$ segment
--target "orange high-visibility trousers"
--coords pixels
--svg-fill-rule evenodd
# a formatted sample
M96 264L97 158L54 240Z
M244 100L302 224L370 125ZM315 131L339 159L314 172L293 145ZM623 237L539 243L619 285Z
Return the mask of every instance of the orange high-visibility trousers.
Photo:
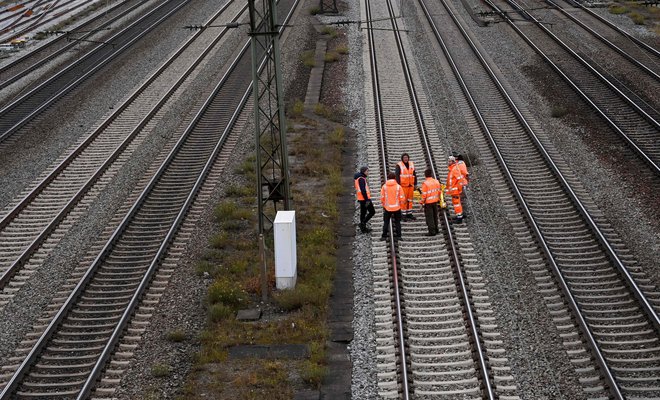
M411 211L413 208L413 204L414 186L406 186L404 187L402 186L403 191L406 201L402 206L402 210L405 214L406 211Z
M457 196L452 196L452 202L454 210L455 213L457 217L462 217L463 211L462 205L461 203L460 194Z

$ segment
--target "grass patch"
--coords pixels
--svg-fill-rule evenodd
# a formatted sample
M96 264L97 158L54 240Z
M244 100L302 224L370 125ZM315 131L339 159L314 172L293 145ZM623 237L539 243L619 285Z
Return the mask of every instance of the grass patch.
M304 102L298 99L296 99L296 100L291 108L290 115L292 117L301 117L304 111Z
M210 304L214 304L221 303L230 306L236 307L240 305L245 301L247 296L245 292L227 279L218 279L209 287L208 294L208 300Z
M329 138L329 142L334 145L338 146L342 145L345 139L345 135L344 128L340 126L338 126L330 133Z
M151 371L152 376L158 378L166 377L170 375L171 371L171 367L169 365L165 364L160 364L160 363L152 366Z
M328 26L324 26L321 31L322 34L328 35L332 38L336 38L338 35L338 31L334 27Z
M303 381L315 387L316 388L320 387L321 382L327 373L327 369L325 366L314 363L310 361L306 361L303 366L301 372L301 377Z
M345 45L339 45L341 46L337 46L334 51L339 54L344 54L342 55L348 54L349 50L347 46Z
M310 15L316 15L320 13L321 11L320 7L316 6L315 7L311 7L309 10Z
M314 108L314 113L320 116L322 116L329 119L332 113L331 109L327 107L321 103L317 103Z
M173 342L181 342L185 340L186 338L186 334L184 330L179 328L178 328L171 331L167 332L166 337L167 340Z
M324 59L326 63L329 63L337 61L339 57L338 53L331 51L329 51L325 53Z
M231 307L224 304L214 304L209 308L208 315L210 321L216 323L226 320L234 316L235 311Z
M247 220L253 218L253 213L251 209L240 208L233 200L229 200L219 204L215 209L214 212L215 217L219 222L224 223L234 220Z
M248 197L255 196L256 188L243 185L239 185L233 184L228 186L226 190L226 195L232 197Z
M313 50L309 50L302 52L302 53L300 57L302 62L304 66L311 68L315 67L315 51Z
M645 16L637 12L631 12L629 15L629 16L633 21L636 25L644 25L646 19Z
M615 4L611 4L608 8L608 11L612 14L618 15L623 14L629 12L628 8L624 6Z

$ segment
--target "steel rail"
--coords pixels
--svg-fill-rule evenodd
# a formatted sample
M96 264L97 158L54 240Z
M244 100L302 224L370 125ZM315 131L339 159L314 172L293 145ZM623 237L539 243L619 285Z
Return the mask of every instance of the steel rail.
M521 37L567 82L614 130L637 154L641 158L653 169L656 174L660 174L660 166L655 162L636 144L634 140L627 135L607 114L604 110L603 110L583 91L579 87L572 79L562 71L560 67L556 64L529 38L511 21L505 13L490 0L485 0L486 4L498 12ZM600 75L602 79L606 79ZM541 28L544 28L541 23ZM654 123L657 125L657 121Z
M566 282L540 229L533 216L504 159L491 132L479 111L479 109L446 45L442 39L436 25L432 24L433 31L444 52L462 90L490 144L498 162L511 186L512 190L518 201L547 259L558 282L588 343L590 351L598 364L612 394L616 399L624 399L614 377L602 354L594 337L581 312L579 307ZM508 95L494 73L467 34L446 5L445 6L466 39L470 44L473 51L498 87L503 96L511 106L519 119L523 116ZM523 118L521 122L528 132L532 130ZM547 162L549 157L543 148L542 154ZM424 4L424 11L429 18L430 14ZM534 142L539 144L538 139ZM565 182L562 175L561 180ZM570 194L574 195L571 189ZM551 163L555 169L555 164Z
M577 24L582 28L604 43L639 68L657 80L660 80L660 75L659 75L628 53L597 32L579 19L567 11L552 0L545 0L545 2Z
M405 400L410 400L410 391L408 379L408 370L403 323L403 317L401 307L401 302L398 276L397 253L392 220L390 220L389 228L389 239L390 255L392 262L392 276L394 288L396 321L397 329L397 336L399 348L402 391L402 398ZM388 170L387 163L386 146L384 122L378 74L378 65L375 52L375 42L373 34L373 24L371 14L371 9L370 0L365 0L367 20L367 29L369 44L369 52L372 76L372 83L374 87L374 102L376 106L376 114L381 163L383 177L387 179Z
M467 323L476 351L477 363L484 391L487 399L492 400L496 398L490 378L490 370L487 358L481 344L481 336L479 332L478 325L472 305L470 291L467 286L456 243L453 237L447 209L443 208L443 215L444 226L449 239L450 251L453 260L462 299L467 316ZM427 160L433 174L434 178L438 178L431 148L428 139L428 134L419 103L407 56L404 49L397 20L390 0L387 0L388 9L390 14L393 31L395 36L400 59L409 93L418 123L418 130Z
M660 331L660 319L623 263L609 243L607 239L590 215L588 211L554 162L533 130L527 123L524 117L511 98L509 97L501 83L496 79L494 74L483 57L479 54L481 61L491 74L499 89L516 114L528 133L559 181L571 198L580 213L596 235L597 239L606 250L610 258L614 263L635 296L642 305L647 315L652 321L656 330ZM485 0L488 4L492 4L490 0Z
M196 61L183 73L179 79L147 114L142 119L132 131L115 149L87 180L76 193L23 252L0 276L0 290L7 284L17 271L31 256L34 251L45 241L48 236L67 215L70 211L111 165L154 116L218 42L222 39L229 28L225 27L220 33L207 47ZM138 96L148 89L152 82L156 79L202 34L201 29L191 37L156 71L149 78L142 86L135 90L131 96L110 116L82 143L10 211L0 222L0 231L9 224L54 180L123 112L136 100ZM229 1L205 23L209 23L220 16L234 1ZM230 21L236 22L247 8L246 4Z
M543 24L533 15L527 11L524 7L518 4L516 0L504 0L520 12L528 17L542 30L566 51L570 54L577 60L609 88L632 107L636 112L642 116L657 129L660 131L660 123L654 117L650 115L644 110L632 99L624 93L609 80L597 70L586 60L576 52ZM513 24L513 22L510 18L506 18L508 24ZM502 11L495 5L497 11L500 12ZM489 4L493 2L489 0Z
M640 47L644 49L657 57L660 57L660 52L651 46L635 37L611 22L584 6L579 2L575 0L565 0L577 8L578 8L584 11L600 21L604 24L615 30Z
M0 89L3 89L23 77L68 51L73 47L78 45L77 41L72 41L46 57L23 69L18 73L0 82ZM25 63L36 54L45 50L61 41L68 40L68 36L58 36L57 38L43 45L7 64L0 68L0 75L22 63ZM100 25L93 30L81 36L78 40L85 40L104 28L108 27L147 2L149 0L143 0L120 13L116 16ZM130 0L125 0L93 18L74 29L82 29L105 17L103 15L125 6ZM69 33L75 34L75 30Z
M139 33L134 36L120 47L114 50L95 63L91 68L71 82L67 83L43 103L16 122L12 122L13 125L5 131L0 133L0 143L38 114L72 90L80 83L88 78L119 55L161 23L182 8L189 0L170 0L152 11L144 17L118 33L107 41L111 41L124 35L130 30L140 26L143 21L163 9L172 4L177 4L173 8L160 17L149 26L141 29ZM4 117L21 104L36 93L70 72L76 67L96 56L100 49L106 45L100 45L76 63L72 64L57 74L6 106L0 110L0 117Z
M75 302L100 266L102 260L107 256L119 237L157 182L182 146L186 138L191 134L196 123L200 120L208 106L234 70L251 43L247 41L223 77L184 133L150 181L108 241L57 313L34 345L31 350L0 394L0 400L8 399L19 384L57 329L64 319L66 315L73 307ZM117 325L102 352L103 362L99 359L95 364L77 398L82 399L88 396L103 369L104 364L110 356L131 316L157 267L158 263L165 253L176 231L175 227L171 227L157 254L146 273L139 286L129 303L119 322L122 326ZM239 106L234 112L231 120L204 167L203 173L199 176L184 205L189 208L195 195L203 182L202 176L206 176L224 141L239 115L248 98L251 91L252 83L250 83L242 98ZM296 0L280 29L280 35L284 30L287 22L291 17L300 0ZM180 225L186 212L182 208L174 221ZM266 64L262 61L260 69Z

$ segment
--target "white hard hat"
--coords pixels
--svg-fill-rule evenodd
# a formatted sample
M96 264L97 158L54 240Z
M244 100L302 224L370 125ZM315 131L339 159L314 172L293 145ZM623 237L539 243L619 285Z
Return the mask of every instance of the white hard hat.
M449 156L448 159L448 163L452 163L456 162L456 158L453 156Z

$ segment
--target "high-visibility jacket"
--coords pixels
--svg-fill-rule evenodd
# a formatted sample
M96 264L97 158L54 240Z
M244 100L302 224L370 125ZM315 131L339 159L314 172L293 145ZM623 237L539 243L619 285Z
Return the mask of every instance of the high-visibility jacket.
M400 185L404 187L411 186L415 186L415 177L414 172L415 170L413 162L411 161L408 162L408 167L406 167L403 161L399 161L397 165L399 166L400 173L399 178Z
M464 161L462 160L457 160L456 163L459 167L460 169L460 171L465 178L466 184L467 186L467 181L469 174L467 170L467 167Z
M365 176L363 175L354 180L357 199L358 201L362 201L371 199L371 195L367 180ZM365 199L361 189L360 188L360 180L364 180L364 184L367 196Z
M440 182L432 177L427 177L423 183L421 187L421 204L431 204L436 203L440 200L441 186Z
M391 212L400 210L403 204L407 201L404 195L402 187L394 179L390 179L382 186L381 191L381 203L386 210Z
M463 174L462 174L460 166L456 163L454 163L448 166L449 171L447 176L446 185L447 189L447 193L453 196L457 196L461 194L463 186L467 185L467 181Z

